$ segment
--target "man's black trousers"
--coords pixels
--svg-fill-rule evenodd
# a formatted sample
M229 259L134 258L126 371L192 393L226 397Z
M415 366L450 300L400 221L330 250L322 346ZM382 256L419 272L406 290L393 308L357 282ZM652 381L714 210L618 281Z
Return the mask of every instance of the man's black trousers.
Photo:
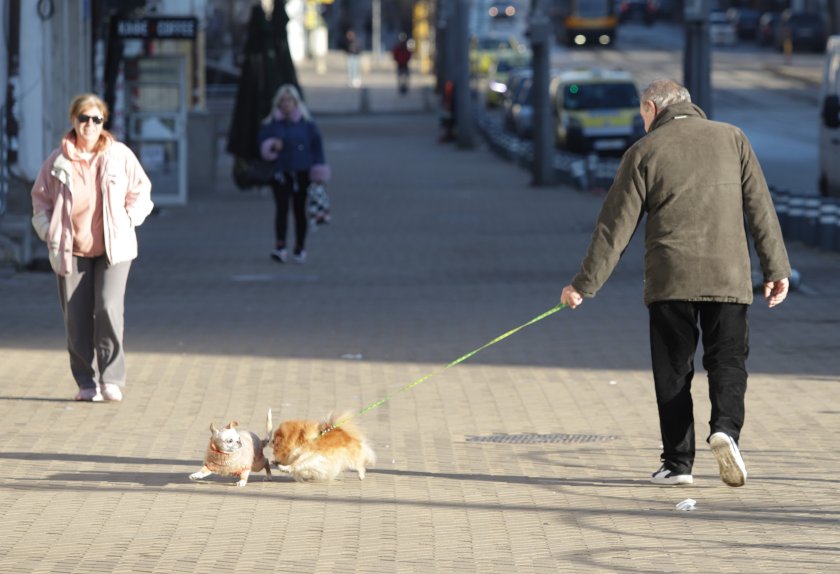
M711 408L710 433L723 432L731 436L737 443L744 420L744 399L747 382L746 360L749 352L747 311L748 305L731 303L676 301L655 302L649 306L651 355L663 447L662 460L670 470L678 474L690 474L695 456L695 438L691 384L694 373L694 356L700 340L704 348L702 364L708 375Z

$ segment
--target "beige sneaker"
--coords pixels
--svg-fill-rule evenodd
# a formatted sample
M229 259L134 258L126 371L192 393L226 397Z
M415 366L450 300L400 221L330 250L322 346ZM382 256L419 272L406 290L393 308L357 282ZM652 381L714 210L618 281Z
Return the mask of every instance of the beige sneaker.
M716 432L710 436L709 442L719 465L720 476L723 482L732 487L739 487L745 484L747 476L747 471L738 447L734 440L728 435L722 432Z

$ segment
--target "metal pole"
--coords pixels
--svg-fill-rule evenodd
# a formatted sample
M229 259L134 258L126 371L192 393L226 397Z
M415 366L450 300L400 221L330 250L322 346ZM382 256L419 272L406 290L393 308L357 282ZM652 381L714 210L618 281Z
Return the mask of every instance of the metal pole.
M532 139L534 146L534 156L532 166L532 185L541 186L552 183L553 177L553 148L549 99L550 53L550 40L551 26L548 17L538 8L538 2L534 2L535 8L532 12L529 24L529 32L532 50L532 62L533 72L532 89L534 112L532 120Z
M449 36L449 39L456 39L454 43L457 47L455 62L456 73L455 82L455 117L458 146L462 148L474 148L474 135L472 111L472 102L470 85L469 30L469 16L472 0L458 0L456 11L456 26L451 27L454 34Z
M436 57L439 66L438 73L438 91L443 94L446 82L454 80L455 34L455 16L453 7L450 0L439 0L438 6L439 16L438 22L439 32L437 36L438 42L436 48Z
M711 43L709 33L708 19L710 11L710 0L686 0L684 13L685 27L684 72L684 84L691 95L692 101L704 110L708 117L712 118L711 83Z
M373 0L372 7L372 50L374 55L374 59L377 63L380 59L382 51L381 40L381 0Z

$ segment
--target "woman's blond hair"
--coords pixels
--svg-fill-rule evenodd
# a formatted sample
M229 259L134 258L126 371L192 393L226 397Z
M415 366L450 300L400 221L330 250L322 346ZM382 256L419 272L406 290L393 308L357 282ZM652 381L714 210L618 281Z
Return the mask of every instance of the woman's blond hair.
M106 123L109 117L109 110L107 104L97 95L93 93L83 93L74 97L70 104L68 111L68 115L71 125L75 125L76 118L80 115L83 110L91 106L95 106L97 108L104 119L102 124ZM98 152L102 150L113 137L112 134L103 128L93 151ZM77 134L74 127L70 132L75 139Z
M288 95L294 100L304 119L311 120L311 115L307 107L304 103L301 95L297 87L291 84L284 84L279 87L272 100L272 105L268 115L264 118L263 123L269 123L273 118L274 110L279 107L279 103L281 98Z

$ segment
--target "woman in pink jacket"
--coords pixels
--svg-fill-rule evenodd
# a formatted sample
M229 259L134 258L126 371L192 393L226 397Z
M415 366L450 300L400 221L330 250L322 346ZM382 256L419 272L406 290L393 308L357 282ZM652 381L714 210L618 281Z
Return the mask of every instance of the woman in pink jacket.
M73 126L43 164L31 192L33 208L33 225L39 237L47 244L50 263L57 276L60 303L64 318L72 374L79 388L75 401L120 401L126 378L125 358L123 345L125 292L130 265L138 252L135 230L152 211L151 182L132 151L113 137L103 126L108 117L107 105L96 94L81 94L73 99L69 108L69 118Z

